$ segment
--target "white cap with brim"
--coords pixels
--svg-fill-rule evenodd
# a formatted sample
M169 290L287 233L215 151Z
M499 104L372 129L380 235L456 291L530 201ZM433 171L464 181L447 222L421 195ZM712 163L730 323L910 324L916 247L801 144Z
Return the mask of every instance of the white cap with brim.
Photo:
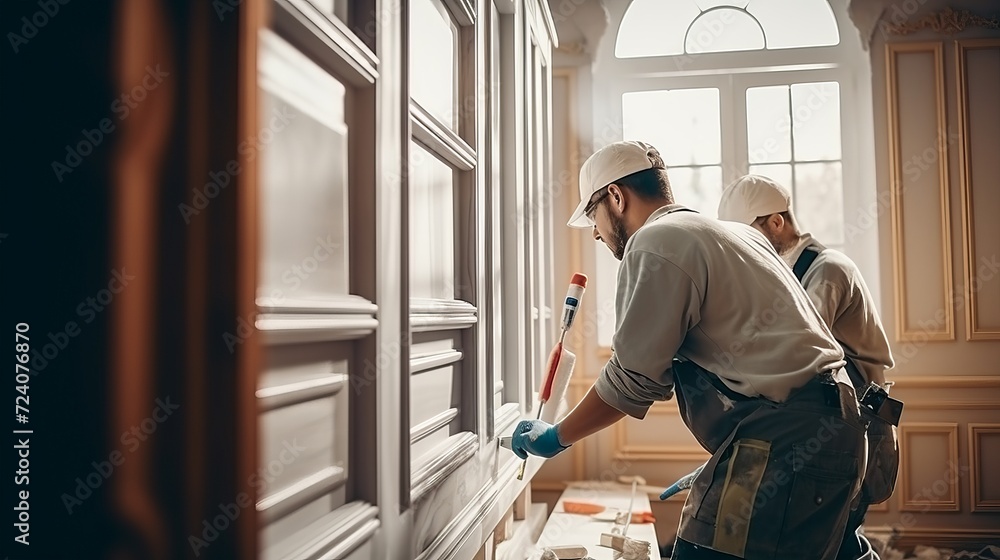
M594 193L624 177L643 170L654 168L653 154L659 160L654 148L647 143L635 141L622 141L605 146L589 157L580 170L579 185L581 200L568 222L568 226L578 228L589 228L594 226L594 222L585 215L584 211Z
M759 217L789 211L791 204L791 195L788 190L771 179L760 175L747 175L738 179L723 190L718 210L718 218L721 220L738 222L750 225Z

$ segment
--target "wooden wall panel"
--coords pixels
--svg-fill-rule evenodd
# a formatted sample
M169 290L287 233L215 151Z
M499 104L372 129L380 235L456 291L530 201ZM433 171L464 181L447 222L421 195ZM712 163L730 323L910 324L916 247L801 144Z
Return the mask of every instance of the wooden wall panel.
M959 464L958 445L958 424L943 422L902 423L899 430L900 440L900 470L896 494L900 502L900 511L960 511L957 469Z
M891 211L896 313L897 340L954 340L954 323L952 297L951 248L944 81L943 45L939 42L887 44L887 62L890 169Z
M996 177L1000 176L1000 158L995 157L1000 149L1000 106L996 101L1000 86L1000 39L956 41L956 73L960 148L959 161L961 199L962 203L965 309L968 340L1000 339L1000 282L992 281L997 276L996 263L1000 250L1000 222L994 218L1000 207L1000 189L996 189Z
M969 437L969 450L972 479L970 491L971 495L971 509L975 512L993 512L1000 511L1000 478L997 474L1000 463L1000 423L970 423L968 427Z

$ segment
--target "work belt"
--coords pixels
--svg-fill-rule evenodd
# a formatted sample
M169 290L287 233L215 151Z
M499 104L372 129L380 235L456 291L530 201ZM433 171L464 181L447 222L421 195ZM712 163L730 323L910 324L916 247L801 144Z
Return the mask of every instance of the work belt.
M747 397L727 388L717 376L690 362L674 362L672 369L676 396L683 421L712 457L695 480L681 515L678 537L690 543L747 560L785 558L833 559L839 547L849 512L860 500L860 483L864 468L865 431L853 387L843 370L818 375L780 403L761 397Z
M785 402L779 403L763 397L748 397L734 391L724 384L718 376L689 361L674 360L672 367L674 387L681 418L704 449L713 454L719 449L743 419L761 407L779 408L786 407L836 407L849 414L858 415L858 405L846 396L838 383L849 385L849 378L841 371L820 373L802 387L793 390Z

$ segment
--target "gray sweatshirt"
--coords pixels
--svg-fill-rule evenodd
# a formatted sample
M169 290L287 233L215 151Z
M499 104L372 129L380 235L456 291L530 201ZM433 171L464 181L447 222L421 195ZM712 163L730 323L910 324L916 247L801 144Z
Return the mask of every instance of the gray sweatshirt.
M820 372L842 368L845 355L788 266L777 255L765 237L748 225L723 222L690 211L677 211L679 204L659 208L628 241L619 271L613 353L594 386L604 402L633 417L642 418L654 401L670 399L673 389L671 362L676 357L692 361L719 376L728 387L745 396L761 396L779 402Z
M833 249L827 249L807 232L792 251L782 257L791 268L805 248L811 246L821 251L803 277L802 284L825 324L829 325L834 338L841 343L846 355L854 361L862 371L867 382L885 383L885 370L893 367L893 360L887 338L871 295L856 264L844 254Z

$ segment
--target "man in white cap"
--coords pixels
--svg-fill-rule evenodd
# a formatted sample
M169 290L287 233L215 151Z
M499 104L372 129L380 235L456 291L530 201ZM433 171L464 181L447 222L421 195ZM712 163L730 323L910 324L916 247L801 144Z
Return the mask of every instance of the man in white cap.
M621 420L626 414L641 419L654 401L676 397L683 421L712 457L695 480L682 513L672 559L835 559L853 501L857 498L865 465L865 435L854 390L844 369L843 352L797 281L763 235L749 226L717 221L675 204L663 160L651 145L630 141L613 143L592 155L580 170L581 201L568 225L590 229L620 261L613 354L584 400L557 425L525 420L515 428L511 447L518 456L553 456L577 441Z
M849 257L839 251L827 248L810 234L801 232L794 217L790 192L770 178L757 175L747 175L735 181L724 190L718 210L719 218L749 225L762 232L800 281L820 315L845 352L848 372L859 396L871 382L880 387L885 386L885 370L893 367L891 351L874 302L857 266ZM860 531L869 505L883 502L891 495L896 477L898 464L898 451L893 424L871 417L868 432L869 448L868 467L862 486L861 502L851 515L838 559L879 558Z

